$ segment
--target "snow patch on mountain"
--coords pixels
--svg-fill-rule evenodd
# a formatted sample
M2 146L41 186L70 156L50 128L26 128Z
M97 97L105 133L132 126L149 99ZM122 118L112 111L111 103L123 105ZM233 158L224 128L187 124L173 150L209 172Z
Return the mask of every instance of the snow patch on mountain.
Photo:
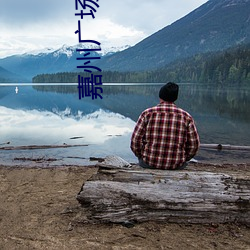
M65 54L68 58L72 57L72 56L76 51L76 49L95 49L99 48L101 49L100 51L96 51L96 53L100 54L100 56L104 56L112 54L117 52L122 51L132 46L128 45L120 46L115 46L109 47L101 46L86 44L79 44L72 46L71 46L64 44L63 46L58 49L46 48L44 50L40 50L32 51L29 53L25 53L25 56L30 55L43 55L50 54L52 53L54 57L58 57ZM81 52L79 53L83 53L85 52Z
M131 47L130 45L125 45L123 46L115 47L117 46L108 47L103 47L101 51L97 53L101 54L101 56L103 56L111 54L125 50Z
M53 56L55 57L59 57L59 56L64 54L69 58L73 55L74 51L73 47L74 49L74 47L66 45L63 45L62 47L57 50L53 52Z
M51 53L56 49L52 48L42 48L44 49L34 50L33 50L22 55L27 56L33 55L35 56L43 54L47 54Z

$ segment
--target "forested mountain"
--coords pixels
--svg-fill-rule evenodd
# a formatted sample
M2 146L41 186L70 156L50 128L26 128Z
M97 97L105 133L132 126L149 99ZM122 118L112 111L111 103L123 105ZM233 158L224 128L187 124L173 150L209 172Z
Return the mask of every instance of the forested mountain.
M8 79L10 72L9 72L3 68L1 66L0 69L0 82L7 82L8 80Z
M62 47L56 50L52 50L41 52L36 54L28 53L20 55L15 55L0 59L0 66L12 72L16 72L16 74L20 75L18 79L20 81L26 77L26 81L31 81L32 77L38 74L47 73L52 73L68 71L76 71L79 64L79 61L75 58L81 57L79 52L76 51L76 49L91 48L85 46L87 45L79 44L78 45L72 46L63 45ZM91 52L91 55L96 57L103 56L103 59L106 55L113 54L130 46L124 46L122 47L114 47L102 49L99 53L95 52ZM0 72L0 79L7 80ZM14 78L17 79L17 77Z
M165 79L170 79L177 82L194 82L207 83L230 84L250 84L250 43L245 45L234 47L221 52L211 52L203 54L198 54L189 58L177 61L166 66L158 70L155 70L151 75L151 80L155 82L164 80Z
M124 83L128 82L151 83L156 83L169 81L182 82L190 82L228 84L250 84L250 43L248 44L234 47L221 52L211 52L200 54L184 59L180 59L161 68L151 71L132 72L104 71L102 73L104 83ZM39 75L33 78L33 82L39 83L46 82L78 82L78 73L59 73L57 74L45 74ZM89 73L82 73L82 77L89 77Z
M4 68L17 73L30 79L31 82L32 77L38 74L45 73L50 73L68 71L72 71L76 69L76 67L80 62L76 60L77 54L74 47L64 45L64 46L57 50L43 53L35 54L30 54L14 55L6 58L0 59L0 66L4 67Z
M119 71L139 71L155 69L162 67L169 63L178 59L186 58L198 53L208 52L222 50L237 45L250 42L250 0L209 0L209 1L189 14L145 39L131 48L102 59L96 64L104 70Z
M7 70L2 67L0 67L0 83L6 83L17 82L21 79L26 81L26 79L15 74L14 73Z

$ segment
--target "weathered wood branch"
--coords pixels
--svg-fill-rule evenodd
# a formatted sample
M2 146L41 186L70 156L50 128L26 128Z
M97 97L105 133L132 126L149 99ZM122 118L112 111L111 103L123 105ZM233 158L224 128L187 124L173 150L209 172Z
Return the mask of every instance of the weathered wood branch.
M43 149L58 148L62 148L77 147L88 146L87 144L75 145L64 144L62 145L35 145L19 146L14 146L0 147L0 150L26 150L39 149Z
M223 144L200 144L200 148L214 149L219 150L244 150L242 151L249 150L250 152L250 146L241 146L237 145Z
M171 222L180 223L223 223L236 222L250 225L250 179L246 176L198 171L172 171L120 169L107 169L100 167L97 173L83 185L77 197L87 215L87 221L95 223L100 222L122 223L126 221L138 222L151 221Z

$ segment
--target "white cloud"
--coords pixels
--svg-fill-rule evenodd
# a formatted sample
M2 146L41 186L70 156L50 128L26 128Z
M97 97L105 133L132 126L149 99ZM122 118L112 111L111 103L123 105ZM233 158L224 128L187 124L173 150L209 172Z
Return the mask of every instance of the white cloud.
M75 16L75 1L69 0L42 0L44 1L36 0L0 0L0 39L0 58L12 54L23 53L32 50L47 47L57 48L65 44L73 45L78 43L77 35L73 34L77 28L77 22L79 18ZM108 0L102 1L98 1L100 6L95 14L95 19L85 16L81 22L84 28L84 35L90 39L95 39L104 44L109 44L110 46L133 45L153 33L177 20L190 12L207 1L205 0L184 0L174 1L160 0L156 1L152 0L126 0L120 1Z

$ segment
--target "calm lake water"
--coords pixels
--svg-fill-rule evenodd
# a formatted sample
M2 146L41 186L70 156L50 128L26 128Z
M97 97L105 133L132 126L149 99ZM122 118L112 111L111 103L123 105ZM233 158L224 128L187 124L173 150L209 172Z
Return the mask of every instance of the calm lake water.
M58 85L54 84L38 85L21 85L14 84L8 85L0 84L0 147L31 145L61 145L65 144L74 145L86 145L80 147L27 150L0 150L0 165L29 165L36 164L35 159L40 159L39 164L46 166L76 164L76 165L95 164L89 161L89 157L104 157L108 155L117 155L130 162L138 162L130 150L130 137L138 117L143 110L158 103L158 96L159 88L164 84L145 85L127 84L107 85L103 86L103 99L93 100L89 97L79 100L77 86L73 84ZM200 135L201 143L212 143L250 146L250 87L239 88L231 87L219 87L196 84L180 84L179 98L176 104L190 113L194 117ZM250 151L221 151L201 149L195 159L201 162L238 162L243 163L250 162ZM16 93L16 86L18 86L18 93Z

